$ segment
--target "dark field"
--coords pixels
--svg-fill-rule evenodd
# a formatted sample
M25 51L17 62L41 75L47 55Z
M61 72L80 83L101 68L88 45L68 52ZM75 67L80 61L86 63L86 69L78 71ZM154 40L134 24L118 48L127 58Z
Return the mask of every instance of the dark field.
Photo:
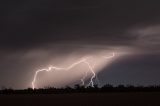
M68 106L160 106L160 92L119 92L114 92L110 93L81 93L63 94L38 94L34 95L30 94L19 94L5 95L1 94L0 97L0 106L18 106L16 105L23 106L59 106L63 105Z

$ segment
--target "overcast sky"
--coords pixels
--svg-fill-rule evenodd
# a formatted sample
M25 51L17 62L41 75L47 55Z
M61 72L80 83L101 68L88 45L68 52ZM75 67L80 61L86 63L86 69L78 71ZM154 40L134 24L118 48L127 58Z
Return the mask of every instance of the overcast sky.
M78 56L76 59L84 55L93 54L102 51L109 51L108 53L115 52L113 51L124 53L124 54L102 69L98 74L100 83L123 84L148 85L160 84L160 13L160 1L156 0L153 1L149 0L131 0L133 1L125 0L26 0L28 1L20 0L2 0L0 3L0 27L1 25L0 34L0 86L3 86L17 88L24 88L29 87L36 69L40 67L45 67L53 61L65 62L65 58L69 58L73 53L73 56Z

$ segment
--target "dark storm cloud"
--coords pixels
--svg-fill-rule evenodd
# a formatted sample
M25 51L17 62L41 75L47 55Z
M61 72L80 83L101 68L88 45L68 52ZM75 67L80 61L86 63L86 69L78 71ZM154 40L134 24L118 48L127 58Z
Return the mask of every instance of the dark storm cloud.
M132 44L137 38L137 36L131 36L125 33L127 30L134 25L142 24L143 25L149 25L153 23L159 23L159 19L158 21L160 9L158 4L158 2L149 1L145 0L139 1L123 1L113 0L107 1L103 0L99 1L83 0L73 1L71 0L67 1L59 0L55 1L49 0L42 0L38 1L34 0L29 0L27 1L3 1L1 4L2 11L1 16L1 37L0 41L1 43L0 47L4 49L12 49L16 48L21 49L37 47L47 44L53 44L66 42L69 43L92 44L115 45L123 45L123 46Z
M143 54L139 55L133 55L131 56L118 59L115 63L106 68L106 69L104 68L105 71L101 71L98 76L99 76L101 83L104 84L107 82L108 83L116 85L119 84L124 84L141 85L159 85L160 81L159 76L160 57L158 54L150 55Z
M104 48L111 49L115 47L122 47L133 48L138 50L143 53L146 52L150 52L158 55L160 47L160 36L159 38L160 30L159 32L160 24L160 1L142 0L131 0L133 1L125 0L66 0L29 0L25 1L21 0L0 0L0 27L1 25L0 34L0 59L1 57L0 66L0 86L2 85L16 87L27 87L25 79L28 81L27 78L33 75L33 72L29 72L28 70L33 70L33 66L34 67L44 64L55 54L62 55L67 55L82 48L92 47L97 49L100 48ZM150 57L149 59L145 61L150 61ZM142 59L143 62L146 59ZM143 64L142 67L146 67ZM115 64L115 66L120 63Z

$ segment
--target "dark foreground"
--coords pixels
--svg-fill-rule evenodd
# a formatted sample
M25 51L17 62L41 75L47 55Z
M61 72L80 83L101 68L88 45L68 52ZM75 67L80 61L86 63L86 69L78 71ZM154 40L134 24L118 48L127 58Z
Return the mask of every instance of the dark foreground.
M7 95L1 94L0 97L0 106L50 106L48 105L53 106L160 106L160 92L114 92L110 93L89 93L91 94L85 93L81 93L63 94L38 94L34 95L30 94L17 94Z

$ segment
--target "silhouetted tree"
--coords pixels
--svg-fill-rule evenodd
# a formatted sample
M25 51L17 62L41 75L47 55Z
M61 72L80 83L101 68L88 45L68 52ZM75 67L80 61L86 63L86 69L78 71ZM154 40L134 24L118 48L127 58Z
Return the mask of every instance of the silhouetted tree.
M72 88L68 86L67 86L64 88L57 88L51 87L49 86L44 88L34 89L34 90L31 88L20 90L15 90L11 88L7 88L5 87L1 88L0 93L1 94L51 94L56 93L54 94L61 93L67 93L84 92L90 93L95 92L135 92L139 91L142 92L140 91L151 92L158 92L156 91L160 92L160 86L155 85L149 86L137 86L129 85L125 86L123 85L119 85L115 87L112 87L114 86L110 84L106 84L100 88L99 89L98 85L94 85L94 87L90 86L86 87L85 86L81 86L78 84L77 84L73 87L75 88Z

